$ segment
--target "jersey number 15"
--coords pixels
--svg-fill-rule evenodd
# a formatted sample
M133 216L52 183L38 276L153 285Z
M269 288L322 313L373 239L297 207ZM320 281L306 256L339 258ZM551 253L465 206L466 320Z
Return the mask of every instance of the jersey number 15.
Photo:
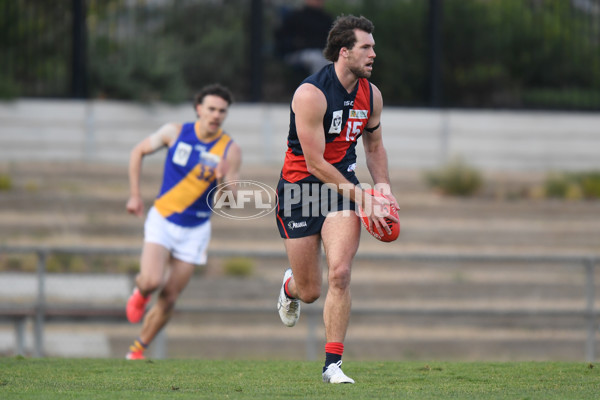
M363 123L362 121L355 121L349 120L347 124L346 141L356 141L356 140L358 136L361 132L361 127Z

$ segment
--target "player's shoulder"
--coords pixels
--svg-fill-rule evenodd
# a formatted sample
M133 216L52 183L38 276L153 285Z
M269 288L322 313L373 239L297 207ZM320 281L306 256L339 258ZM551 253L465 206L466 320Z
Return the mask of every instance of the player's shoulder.
M371 94L373 102L373 106L376 108L381 108L383 105L383 97L381 92L377 86L376 85L369 81L369 83L371 87Z
M296 90L293 97L292 102L292 107L295 111L297 105L306 106L311 106L317 108L322 107L326 108L327 104L326 96L322 90L316 86L310 83L302 83Z
M220 137L220 139L232 144L229 145L233 145L236 144L236 143L232 135L228 132L223 130Z
M382 97L381 91L380 90L373 82L369 81L370 87L371 85L372 92L374 97Z
M172 122L167 122L160 128L163 132L174 135L178 135L181 131L183 127L184 123Z
M171 146L177 139L182 129L181 124L173 123L168 122L164 124L155 132L149 136L151 147L155 150L162 146Z
M167 122L165 125L169 127L172 131L179 133L185 124L181 122ZM194 123L189 123L192 124Z
M325 96L322 89L313 83L309 82L304 82L297 88L294 94L294 98L306 98L310 99L319 98L324 98Z
M241 146L239 146L239 144L232 140L231 140L229 145L228 156L236 157L241 156L242 152Z

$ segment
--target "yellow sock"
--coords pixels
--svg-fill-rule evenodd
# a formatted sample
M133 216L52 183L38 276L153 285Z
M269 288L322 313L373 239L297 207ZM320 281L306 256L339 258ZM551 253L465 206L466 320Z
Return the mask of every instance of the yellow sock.
M147 347L147 345L142 342L139 338L133 341L135 342L129 348L131 352L137 352L142 351L143 353Z

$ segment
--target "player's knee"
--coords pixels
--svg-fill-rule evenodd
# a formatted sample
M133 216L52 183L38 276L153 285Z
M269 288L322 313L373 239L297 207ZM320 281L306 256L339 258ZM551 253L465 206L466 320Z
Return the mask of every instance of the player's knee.
M297 291L298 293L298 297L302 302L307 303L312 303L316 301L320 297L321 291L321 284L313 284L302 287L296 286Z
M145 293L149 293L153 292L159 288L161 284L161 278L154 278L156 277L138 275L136 279L136 284L140 291Z
M335 268L331 268L329 276L329 286L334 288L343 290L349 287L351 279L351 271L349 267L339 267Z
M318 290L311 289L304 291L300 292L299 297L302 302L309 304L315 302L320 296L320 289Z
M177 292L173 292L162 290L159 296L159 301L161 305L165 310L165 311L169 311L174 308L175 304L177 301L179 293Z

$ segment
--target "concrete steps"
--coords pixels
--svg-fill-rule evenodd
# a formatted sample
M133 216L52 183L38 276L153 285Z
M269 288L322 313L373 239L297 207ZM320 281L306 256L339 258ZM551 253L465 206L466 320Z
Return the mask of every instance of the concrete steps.
M535 201L526 199L504 200L488 196L466 199L443 198L423 187L419 173L400 171L394 173L394 185L401 207L400 211L402 230L400 240L392 244L382 244L365 235L360 246L378 251L417 251L516 252L541 252L594 253L600 251L600 202ZM10 164L1 169L13 179L14 189L0 195L0 243L45 241L70 243L77 236L77 243L96 242L134 245L139 242L144 220L128 216L124 209L128 194L126 167L100 164L64 164ZM273 215L257 219L238 221L216 216L213 220L213 245L226 247L228 241L245 242L264 242L267 247L274 242L280 242ZM151 164L144 167L142 191L149 207L160 183L160 165ZM257 180L271 186L275 186L278 172L268 168L245 169L243 178ZM525 187L536 183L535 176L527 182L512 182L505 177L501 185Z
M587 323L579 316L568 317L568 310L584 310L586 281L582 266L523 262L456 262L451 259L435 261L378 261L361 258L355 261L353 276L353 305L355 309L348 334L346 359L390 359L583 360ZM483 196L467 199L445 198L429 191L422 183L418 171L393 171L394 184L401 207L402 234L397 242L385 245L364 234L359 253L510 254L600 254L600 203L544 201L522 199L504 200L493 195L498 187L520 188L539 182L540 176L494 177L495 186L487 188ZM0 171L9 175L15 185L11 191L0 193L0 244L141 247L143 220L127 215L124 209L128 194L126 167L100 164L29 164L15 163L1 166ZM307 349L307 336L312 336L320 358L323 333L319 310L324 299L304 308L308 310L294 330L283 327L276 314L275 304L286 260L283 254L277 258L253 259L253 273L244 279L224 275L225 257L213 257L206 268L198 272L181 298L179 307L234 307L237 303L262 309L264 313L179 313L166 330L168 357L237 358L306 358L315 352ZM272 215L250 221L239 221L218 217L213 218L212 250L284 251ZM49 326L49 336L91 332L104 335L109 351L102 356L122 357L131 341L138 334L139 326L58 325ZM143 193L149 205L160 183L160 164L144 165ZM253 179L275 186L278 170L257 167L245 169L243 179ZM496 310L564 310L562 316L494 316ZM421 313L371 314L358 311L368 309L391 310L449 310L448 315ZM490 310L490 314L464 315L461 310ZM128 290L123 290L120 301L126 301ZM0 263L5 264L9 257L0 254Z

